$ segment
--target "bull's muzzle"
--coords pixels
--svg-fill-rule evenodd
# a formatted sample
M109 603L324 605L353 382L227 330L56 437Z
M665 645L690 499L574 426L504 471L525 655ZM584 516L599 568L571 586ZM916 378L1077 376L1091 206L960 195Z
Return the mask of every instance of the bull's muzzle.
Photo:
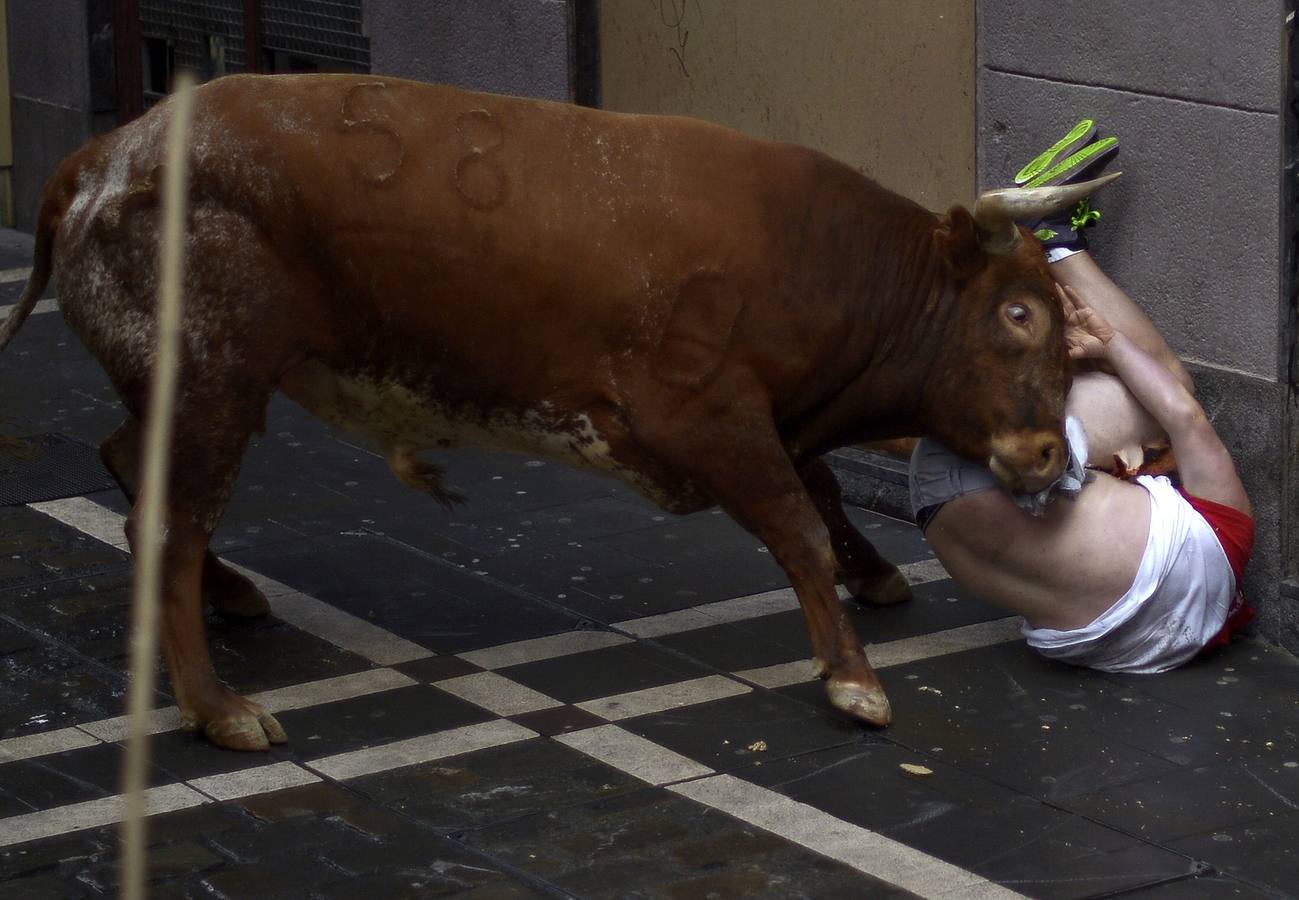
M1057 432L1033 432L1000 437L993 439L988 464L993 474L1006 489L1015 493L1035 493L1049 486L1059 478L1066 464L1065 441L1063 435Z

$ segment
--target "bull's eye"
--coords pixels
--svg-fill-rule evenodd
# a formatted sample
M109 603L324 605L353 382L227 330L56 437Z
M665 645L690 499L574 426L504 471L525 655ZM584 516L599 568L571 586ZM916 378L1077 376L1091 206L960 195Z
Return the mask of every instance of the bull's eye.
M1029 311L1027 307L1021 304L1011 304L1006 309L1006 314L1011 321L1018 325L1026 325L1029 320Z

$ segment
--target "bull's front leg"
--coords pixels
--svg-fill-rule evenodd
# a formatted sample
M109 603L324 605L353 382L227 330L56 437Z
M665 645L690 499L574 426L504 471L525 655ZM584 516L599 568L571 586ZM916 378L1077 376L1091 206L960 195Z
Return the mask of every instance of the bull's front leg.
M803 467L799 474L816 508L827 528L843 582L854 600L867 606L887 606L911 600L912 593L908 583L896 567L881 556L849 519L843 507L840 485L830 468L822 459L816 459Z
M860 640L835 589L835 555L831 547L830 534L809 497L799 486L788 485L782 494L737 507L734 503L723 504L738 520L761 538L789 576L808 624L818 677L826 680L829 699L835 707L869 724L887 726L892 720L891 708L880 680L867 661Z
M638 437L656 456L708 493L733 519L762 540L790 578L808 625L817 674L826 681L829 698L835 707L864 722L882 726L891 723L891 709L880 680L867 661L864 650L835 587L836 562L828 530L765 414L732 408L720 417L685 410L655 418L654 428L641 428Z

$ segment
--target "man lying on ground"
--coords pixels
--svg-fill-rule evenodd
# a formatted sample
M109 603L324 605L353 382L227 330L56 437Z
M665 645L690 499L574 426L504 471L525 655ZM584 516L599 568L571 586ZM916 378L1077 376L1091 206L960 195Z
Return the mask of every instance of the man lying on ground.
M1069 353L1080 367L1066 403L1071 464L1049 503L1045 497L1014 497L999 487L986 467L959 458L932 440L920 441L911 459L911 495L916 518L936 555L958 583L986 601L1024 617L1027 642L1047 657L1110 672L1159 673L1187 662L1207 647L1226 642L1254 616L1238 589L1255 535L1250 505L1231 458L1193 394L1191 378L1145 314L1098 267L1067 223L1052 223L1042 232L1069 321ZM1172 476L1115 477L1141 465L1143 448L1169 441L1178 469ZM1076 177L1095 174L1077 166Z

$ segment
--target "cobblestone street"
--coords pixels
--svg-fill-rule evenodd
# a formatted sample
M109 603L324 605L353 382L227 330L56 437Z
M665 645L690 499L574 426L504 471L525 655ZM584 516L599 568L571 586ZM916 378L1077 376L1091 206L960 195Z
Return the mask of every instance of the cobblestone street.
M150 784L150 873L153 898L635 897L1278 898L1299 896L1299 661L1248 638L1167 676L1122 678L1044 662L1023 646L1017 622L957 589L911 524L854 508L849 516L912 583L915 600L898 608L849 610L894 705L895 725L870 731L833 711L812 671L806 628L787 579L762 546L718 511L674 518L618 483L536 458L466 452L436 457L467 503L451 512L394 480L380 456L278 397L250 453L212 549L255 579L273 605L269 619L207 618L217 674L276 714L290 741L262 755L221 750L182 731L161 668ZM0 899L116 895L130 563L121 526L127 509L93 448L122 418L107 380L46 301L0 359L0 681ZM0 238L0 320L21 289L31 249L19 234Z

